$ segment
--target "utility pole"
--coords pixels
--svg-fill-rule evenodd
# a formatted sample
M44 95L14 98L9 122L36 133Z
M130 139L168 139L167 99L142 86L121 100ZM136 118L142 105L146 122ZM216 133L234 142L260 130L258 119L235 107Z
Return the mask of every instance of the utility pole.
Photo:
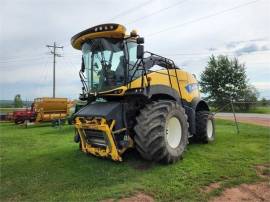
M55 69L56 61L56 57L63 57L55 51L58 49L63 49L63 46L57 46L55 41L53 46L51 45L47 45L47 46L50 50L50 52L53 56L53 98L55 98ZM52 48L54 49L51 49Z

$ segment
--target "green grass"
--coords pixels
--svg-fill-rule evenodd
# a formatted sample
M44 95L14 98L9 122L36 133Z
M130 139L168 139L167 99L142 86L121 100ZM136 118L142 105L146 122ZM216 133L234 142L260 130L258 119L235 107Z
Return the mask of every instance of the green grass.
M270 114L270 106L257 106L253 108L252 108L247 111L243 111L238 109L237 111L236 109L236 113L253 113L266 114ZM218 109L214 107L210 107L211 111L216 112L220 112L219 109ZM229 111L224 111L224 110L221 112L232 112L231 108Z
M167 166L145 162L134 153L126 156L124 162L120 163L87 155L78 150L78 145L73 142L73 126L66 126L61 129L52 128L48 125L32 126L26 129L12 124L4 123L0 125L1 171L1 180L0 201L97 201L108 198L116 199L125 196L131 195L139 191L152 195L158 201L207 201L211 195L219 194L223 188L235 185L243 183L255 182L259 179L256 174L254 164L269 162L270 142L269 128L244 124L240 124L240 134L236 134L232 122L217 120L217 140L212 144L189 144L183 160ZM209 194L202 192L201 188L213 182L221 182L222 188ZM143 167L148 169L141 169Z
M0 112L6 113L8 112L12 112L16 109L14 108L0 108Z
M255 113L266 114L270 114L270 106L261 106L254 108L250 109L247 113Z

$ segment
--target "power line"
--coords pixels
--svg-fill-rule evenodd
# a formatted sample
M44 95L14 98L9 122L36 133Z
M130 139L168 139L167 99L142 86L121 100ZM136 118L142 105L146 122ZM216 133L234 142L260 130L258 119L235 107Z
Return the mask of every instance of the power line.
M269 66L270 62L270 61L268 62L244 62L249 64L247 65L263 65L268 64Z
M213 17L229 12L233 10L238 9L242 7L247 6L254 3L258 2L260 0L255 0L253 1L252 1L232 7L228 9L223 10L215 13L209 14L211 15L202 16L202 17L187 21L173 26L168 27L165 29L159 30L159 31L148 34L147 36L152 36L165 32L169 30L175 29L189 24L195 23L199 21L200 21Z
M34 55L32 52L23 52L25 53L17 54L16 52L16 56L12 57L6 57L6 55L2 55L0 56L0 60L4 59L7 60L17 58L15 59L20 58L22 57L20 56L24 56L21 58L30 57L28 56L32 57L33 55L36 56L40 56L44 54L45 53L37 53L37 51ZM14 53L13 54L14 56Z
M44 56L38 56L40 57L27 58L23 58L16 60L18 59L8 60L4 60L0 61L0 63L5 63L3 64L9 63L20 62L27 61L31 61L40 60L44 59Z
M132 24L138 21L140 21L144 19L152 16L159 13L169 9L183 3L189 0L183 0L181 1L176 3L170 6L160 9L149 14L142 17L140 17L125 24ZM106 21L112 21L122 16L128 15L129 14L135 11L137 11L137 9L143 7L141 6L146 6L146 5L151 3L154 0L150 0L145 3L140 4L135 7L128 9L127 10L120 13L112 18ZM71 44L66 44L69 45Z
M54 42L54 45L47 45L47 47L52 51L50 52L53 56L53 98L55 98L55 69L56 61L56 57L63 57L55 51L57 51L57 49L63 49L63 46L58 46L57 47L56 42ZM53 48L52 50L49 48Z
M134 12L138 12L138 9L147 5L153 2L154 1L156 0L150 0L146 2L144 2L136 6L123 11L111 18L106 20L103 20L103 22L107 22L106 23L117 19L121 17L122 17ZM70 44L68 43L67 45L69 46Z
M237 53L238 50L226 51L225 49L224 51L220 50L216 50L212 51L207 51L209 52L201 51L193 51L179 52L175 51L174 53L161 53L161 55L178 56L184 56L205 55L214 54L221 53L219 54L234 53L238 54ZM259 54L263 53L267 52L266 53L270 51L270 50L257 50L252 52L247 52L239 53L239 55ZM71 58L73 59L77 59L82 55L72 54L66 54L68 55L64 55L69 59Z
M237 54L237 50L233 51L217 51L201 52L195 52L191 53L193 52L185 53L176 53L168 54L166 55L175 56L188 56L201 55L218 54L228 54L233 53ZM244 55L259 54L267 52L269 52L270 50L256 50L258 51L248 52L239 53L239 56Z
M169 30L177 28L183 26L187 24L191 24L208 18L223 14L239 8L255 3L260 0L254 0L256 1L252 1L242 4L236 6L219 12L204 16L193 20L187 21L183 23L173 26L167 28L150 34L146 36L152 36ZM127 23L127 24L131 24L144 19L148 17L150 17L161 12L169 9L173 7L183 3L189 0L183 0L179 2L177 2L177 3L164 8L160 9L142 17L140 17L134 20ZM109 20L113 20L134 11L142 6L144 6L152 2L154 0L151 0L147 2L139 5L133 8L131 8L117 15Z
M149 1L142 3L132 8L130 8L122 12L111 18L107 20L107 22L110 21L112 21L118 18L129 14L136 11L137 12L139 8L140 8L147 5L148 4L149 4L154 0L149 0Z
M40 76L42 82L40 83L45 83L45 78L47 78L47 76L48 70L47 65L49 61L49 60L47 57L46 60L42 67L43 67L41 71L39 72L41 73ZM37 91L40 96L41 93L41 87L39 84L37 87Z
M49 62L48 57L43 66L43 70L44 70L42 74L43 81L45 82L47 79L48 70L47 66Z
M30 60L34 58L39 58L44 57L44 55L45 53L47 54L51 54L47 52L48 53L44 52L42 54L32 55L34 54L27 52L29 53L19 54L20 55L16 54L16 56L12 57L0 56L0 63L3 62L11 62L19 60L28 60L28 59ZM77 54L75 53L77 52L73 52L73 53L70 54ZM78 54L82 53L80 52L81 53L77 53ZM71 44L66 44L69 45Z
M144 19L152 16L162 12L169 9L181 4L189 0L184 0L180 1L167 7L163 8L148 14L144 16L138 18L127 23L128 24L132 24L139 21L144 20Z
M215 53L203 54L202 55L196 54L197 56L201 56L199 57L198 57L190 59L184 59L184 61L187 60L190 62L191 59L193 61L191 62L196 62L200 61L205 60L211 56L212 55L216 56L218 55L225 54L226 56L235 57L239 58L241 61L241 56L245 56L257 54L261 54L261 52L257 51L259 52L248 53L244 53L241 55L237 56L233 53L235 52L230 52L226 51L226 53L224 52ZM178 61L179 63L179 59L175 59L178 58L180 55L181 57L184 55L180 54L173 54L175 55L171 54L168 54L164 56L171 58L175 57L174 58L174 61ZM249 64L250 64L250 61L259 61L255 59L245 59L245 62ZM268 52L266 51L261 51L264 52ZM268 64L270 63L269 61ZM190 54L189 56L191 56Z
M68 58L70 57L63 57L64 60L67 65L68 63L68 66L70 66L76 69L77 69L76 65L74 65L74 63ZM67 59L67 60L66 61L66 59Z
M14 63L21 62L19 63L26 61L36 61L43 60L44 58L44 54L41 56L36 56L31 58L29 57L25 58L21 58L13 57L12 59L2 60L0 58L0 64L5 64ZM181 53L171 53L174 55L200 55L204 53L205 52L191 52L187 50L183 50L185 51ZM64 57L65 56L73 58L74 57L79 58L81 55L81 51L80 53L76 52L72 52L74 53L65 53ZM232 41L232 43L243 43L255 41L260 41L256 39L249 39L251 40L237 41ZM268 42L270 40L264 40L266 43L266 41ZM215 51L215 50L212 52L220 52L220 51ZM228 51L231 52L236 52L237 50L235 51ZM206 53L204 54L209 54L207 53ZM229 43L231 43L230 41Z

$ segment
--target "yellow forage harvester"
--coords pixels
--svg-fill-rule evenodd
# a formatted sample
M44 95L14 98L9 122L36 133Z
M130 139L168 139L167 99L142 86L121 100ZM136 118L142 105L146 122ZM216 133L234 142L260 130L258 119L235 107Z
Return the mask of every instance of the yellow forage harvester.
M180 68L170 59L144 50L144 38L139 36L136 31L132 31L127 35L125 26L118 24L101 24L83 31L72 37L71 43L74 48L82 51L82 60L80 72L80 77L83 86L80 100L88 101L86 105L75 114L75 126L76 130L74 140L80 144L80 148L83 152L102 157L108 157L116 161L122 161L122 155L128 148L135 148L144 159L168 164L173 163L180 159L188 143L188 139L207 143L214 140L215 134L213 117L206 102L200 98L198 83L194 75Z

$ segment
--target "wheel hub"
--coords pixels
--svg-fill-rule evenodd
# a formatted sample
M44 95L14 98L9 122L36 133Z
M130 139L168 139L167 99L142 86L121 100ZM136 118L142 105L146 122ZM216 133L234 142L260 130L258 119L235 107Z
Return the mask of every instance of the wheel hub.
M208 120L207 123L207 136L208 138L212 138L213 132L213 124L211 120Z
M182 133L182 129L180 121L175 117L171 117L168 121L166 127L166 138L168 143L170 147L175 148L178 146L181 140Z

